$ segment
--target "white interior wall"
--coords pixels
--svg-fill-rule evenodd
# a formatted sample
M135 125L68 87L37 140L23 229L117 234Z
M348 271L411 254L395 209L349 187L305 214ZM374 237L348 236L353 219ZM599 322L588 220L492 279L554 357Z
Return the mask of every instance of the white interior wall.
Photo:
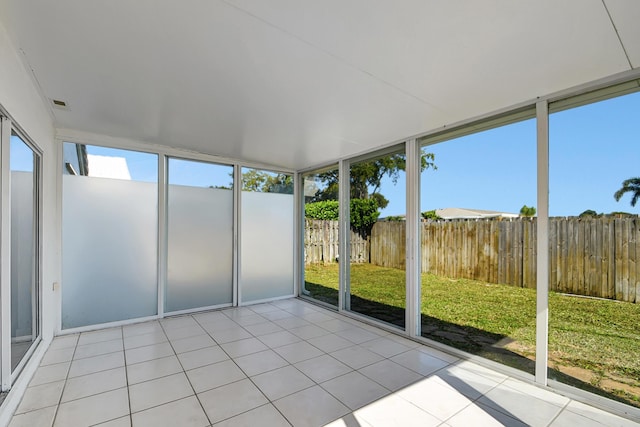
M43 323L42 328L43 338L49 339L53 336L55 305L52 284L59 281L60 273L59 231L57 213L57 155L54 139L54 127L50 113L38 91L29 71L25 67L20 55L13 46L4 28L0 22L0 62L3 76L0 80L0 102L12 118L43 152L42 179L43 184L42 205L42 284Z
M54 139L54 128L50 111L38 91L29 71L25 66L20 54L12 44L2 23L0 23L0 68L2 75L0 79L0 103L10 115L13 122L19 126L38 147L42 152L42 219L42 251L41 270L42 306L42 336L45 341L51 340L56 326L57 296L53 290L52 284L60 279L60 236L57 203L57 161L58 157ZM3 410L0 414L0 425L5 425L18 403L23 391L35 369L46 345L42 345L37 353L25 367L22 374L14 384L12 392L5 400ZM6 322L10 319L2 314Z

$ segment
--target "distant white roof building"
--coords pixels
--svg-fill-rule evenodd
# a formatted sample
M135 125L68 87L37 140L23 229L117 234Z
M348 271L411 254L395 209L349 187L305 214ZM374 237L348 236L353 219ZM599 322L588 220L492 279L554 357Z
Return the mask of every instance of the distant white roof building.
M125 157L116 157L87 154L89 169L89 176L93 177L108 178L131 180L130 172Z
M500 218L516 218L520 216L517 214L504 212L484 210L459 208L445 208L443 209L436 209L435 212L438 216L444 219L477 219Z

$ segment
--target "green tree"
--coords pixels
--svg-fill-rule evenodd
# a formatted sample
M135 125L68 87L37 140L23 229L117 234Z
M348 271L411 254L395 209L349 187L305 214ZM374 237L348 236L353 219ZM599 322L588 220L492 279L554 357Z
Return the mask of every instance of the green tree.
M350 202L350 224L353 230L366 237L379 217L378 207L374 199L352 199ZM327 220L339 220L339 202L336 200L326 200L305 204L305 217L310 219Z
M254 169L250 169L242 174L242 190L244 191L267 192L293 194L293 180L292 175L280 173L275 173Z
M435 210L428 210L430 211L425 211L421 213L422 218L429 220L439 220L443 219L441 217L437 215Z
M630 178L622 182L622 187L614 193L614 197L617 202L622 198L622 196L628 192L632 194L630 203L633 208L636 204L640 197L640 177L633 177L635 178Z
M535 216L536 212L536 208L532 206L530 207L526 206L528 205L523 205L523 206L520 210L520 216L527 217L531 217Z
M394 154L375 159L352 164L350 172L350 198L355 199L372 199L376 201L379 209L385 208L388 204L388 200L379 192L384 177L388 176L396 184L401 171L406 170L406 158L404 154ZM318 175L319 180L324 183L323 189L317 192L313 201L334 200L338 199L339 183L338 170L332 170ZM436 169L434 153L421 152L421 171L429 168Z
M275 175L271 175L267 178L262 190L264 192L268 192L288 194L293 194L293 176L286 174L279 174Z
M250 169L242 174L242 191L261 191L266 181L268 174L262 171L254 169Z
M579 218L583 218L590 217L597 218L601 217L601 214L598 214L596 211L588 209L579 214Z
M350 204L350 224L353 229L358 232L361 236L365 237L369 235L373 226L379 217L379 208L376 201L373 199L351 199Z

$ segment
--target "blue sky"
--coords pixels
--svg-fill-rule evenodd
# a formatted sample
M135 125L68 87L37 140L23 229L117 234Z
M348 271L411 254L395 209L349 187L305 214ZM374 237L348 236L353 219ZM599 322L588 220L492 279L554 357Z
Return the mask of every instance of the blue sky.
M630 195L626 195L617 203L612 194L619 189L623 180L640 175L640 92L632 94L552 114L550 118L549 200L551 216L577 215L589 208L603 214L616 211L640 213L640 205L630 207ZM421 175L421 211L450 207L492 210L517 213L523 205L536 206L536 137L535 120L532 119L425 147L426 151L434 153L437 170L427 169ZM171 183L202 186L230 184L231 167L173 159ZM155 155L89 146L89 154L126 156L132 179L155 182L157 175L157 159ZM395 186L385 178L380 192L391 201L380 217L405 214L404 175ZM30 154L19 140L12 138L12 168L24 169L29 162Z
M232 182L233 166L190 161L171 158L169 164L169 183L172 184L198 186L206 187L213 186L229 186Z
M29 172L33 171L33 153L29 147L16 135L12 135L10 139L10 169L13 170L27 171Z
M589 208L602 214L617 211L640 213L640 204L631 208L628 194L617 203L612 196L626 178L640 176L640 93L629 95L552 114L550 118L549 169L549 203L551 216L577 215ZM534 119L517 123L425 147L426 151L434 153L437 170L426 170L421 176L421 211L450 207L484 209L518 213L523 205L536 206L536 132ZM380 190L390 201L389 205L380 216L405 214L405 197L399 189L405 188L403 178L395 188L388 179Z

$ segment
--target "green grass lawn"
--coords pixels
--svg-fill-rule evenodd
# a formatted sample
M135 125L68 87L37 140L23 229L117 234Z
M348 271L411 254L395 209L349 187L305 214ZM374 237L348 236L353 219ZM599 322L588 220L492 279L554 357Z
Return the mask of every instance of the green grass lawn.
M549 300L549 353L550 377L640 407L640 304L577 297L551 293ZM481 356L533 373L535 350L535 334L536 294L534 290L464 279L452 279L423 273L421 306L424 336ZM352 310L401 326L404 321L405 291L405 271L364 264L353 264L351 268ZM314 298L337 305L338 291L338 265L306 265L305 274L306 287Z

